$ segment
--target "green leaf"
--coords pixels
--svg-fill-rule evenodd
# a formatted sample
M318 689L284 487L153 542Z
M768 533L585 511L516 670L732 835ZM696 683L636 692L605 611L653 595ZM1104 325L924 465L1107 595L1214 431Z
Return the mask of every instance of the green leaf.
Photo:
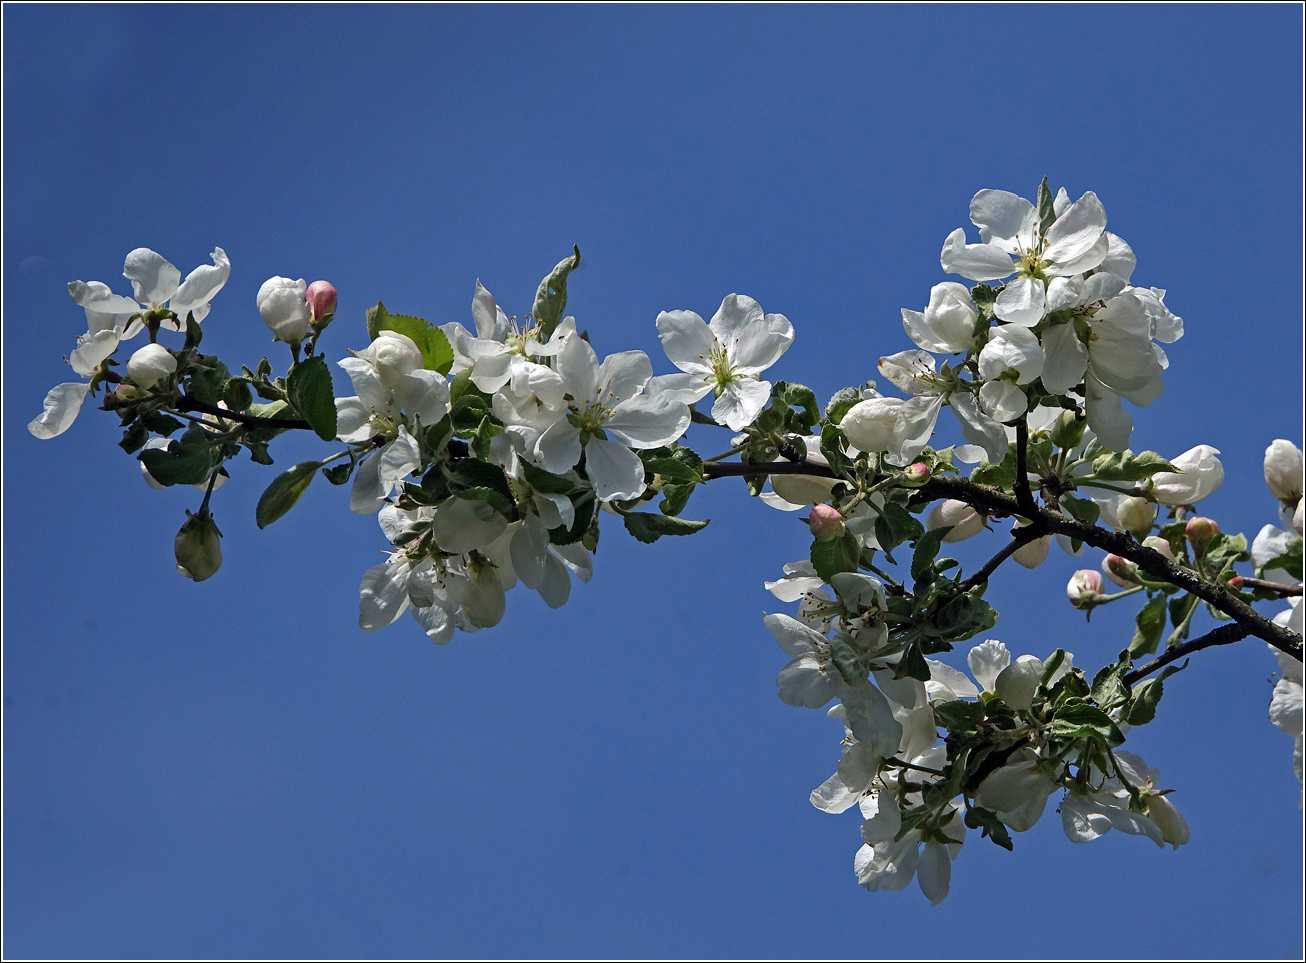
M154 479L160 484L167 486L182 484L199 484L206 481L221 459L220 453L212 446L205 432L198 429L190 429L177 440L170 442L166 449L156 448L142 451L139 458Z
M1126 650L1117 662L1103 667L1095 676L1091 688L1092 699L1103 709L1109 711L1126 702L1129 697L1129 687L1124 683L1124 678L1133 668L1132 660Z
M688 535L703 529L711 520L689 520L658 514L639 512L624 514L623 519L628 531L638 540L645 543L655 542L664 535Z
M381 301L367 311L367 328L369 336L373 341L381 333L387 330L402 334L412 339L422 353L425 368L447 374L453 365L453 351L444 333L423 319L414 316L390 314Z
M852 687L867 680L870 669L869 661L865 659L864 654L850 644L848 637L839 632L829 642L831 660L846 683Z
M194 321L193 316L193 312L187 312L184 350L195 350L200 344L203 336L200 324Z
M696 486L691 484L682 485L667 485L662 490L663 499L659 504L659 509L664 515L677 516L683 511Z
M484 418L491 413L490 401L474 389L463 394L453 403L449 416L455 433L461 435L468 435L478 430Z
M324 464L321 460L296 464L278 476L260 497L256 507L256 522L261 530L287 513L296 503L308 487L317 471Z
M333 485L343 485L348 481L355 467L354 462L351 460L335 467L322 469L323 476Z
M503 469L497 465L473 458L467 458L458 462L454 470L448 474L448 485L451 493L458 494L475 489L487 489L497 492L505 502L515 505L515 497Z
M957 700L945 702L933 708L937 724L951 732L964 732L976 729L984 717L984 704L980 702L973 702Z
M1166 623L1166 596L1156 595L1148 600L1136 616L1136 630L1128 651L1131 657L1135 658L1154 653L1159 645Z
M772 402L801 410L799 421L802 435L808 434L821 417L816 397L812 390L804 385L778 381L772 388Z
M259 464L268 465L272 465L274 462L267 450L267 441L255 440L250 438L248 433L242 441L242 442L249 451L251 460Z
M981 838L988 837L996 844L1009 851L1014 851L1013 843L1006 826L1002 823L995 812L978 806L973 806L968 809L964 818L965 825L970 828L982 830Z
M1200 601L1197 596L1186 593L1171 600L1169 606L1170 621L1176 628L1167 641L1167 647L1174 645L1186 638L1190 628L1186 625L1181 633L1180 628L1184 620Z
M977 587L968 592L954 597L937 612L933 619L934 625L929 634L934 638L949 642L963 641L994 626L998 619L998 612L981 597L982 587Z
M331 376L325 360L322 356L315 356L302 361L291 369L287 381L287 391L290 403L310 425L319 437L328 441L333 440L337 433L337 413Z
M159 411L145 412L141 417L141 424L150 431L166 437L184 426L180 420Z
M1077 520L1085 524L1095 525L1100 515L1100 509L1096 502L1090 499L1080 498L1069 494L1061 495L1060 505Z
M132 423L126 430L118 444L126 453L133 453L141 449L148 439L150 433L142 423L138 421Z
M574 512L574 522L570 528L563 526L550 530L550 540L552 544L565 545L581 541L589 529L596 512L596 500L592 491L585 489L571 495Z
M923 682L929 681L931 677L929 667L918 645L913 643L908 648L895 666L893 675L895 679L909 678Z
M851 533L846 531L839 537L825 541L813 540L810 552L810 557L818 575L827 582L836 574L843 572L857 572L860 553L860 545L856 537Z
M1157 453L1153 451L1144 451L1136 455L1127 449L1123 452L1107 452L1094 460L1092 476L1103 481L1140 481L1160 472L1178 472L1177 468Z
M1065 739L1095 738L1103 741L1110 747L1121 745L1126 740L1117 727L1102 709L1079 701L1067 703L1058 708L1046 731L1054 738Z
M998 465L991 464L986 455L981 461L980 465L971 472L970 481L1003 489L1010 489L1014 487L1016 480L1016 447L1014 443L1009 445L1007 453L1002 462Z
M905 541L921 537L925 530L921 522L910 514L905 507L896 502L886 501L876 520L875 527L876 538L886 555Z
M1057 217L1054 204L1054 197L1048 186L1046 177L1044 177L1039 187L1037 196L1038 200L1037 207L1040 220L1040 233L1046 235L1049 229L1055 221Z
M664 482L675 484L695 484L703 481L703 462L699 455L691 449L683 446L674 446L638 451L646 471L663 476Z
M236 411L245 411L253 402L253 394L245 377L234 377L229 379L223 390L223 400L229 409Z
M190 393L199 400L207 404L214 405L222 399L227 382L230 378L230 373L224 363L215 357L197 355L192 357L186 373L189 383Z
M915 548L911 565L911 575L914 580L919 580L928 571L932 569L934 560L944 539L952 531L953 526L944 526L927 532L920 537Z
M439 453L444 450L453 436L452 422L449 414L445 414L440 420L425 429L425 440L428 450Z
M833 425L827 425L822 429L820 449L835 474L845 478L851 477L853 472L853 462L845 452L840 444L843 439L843 435L839 428Z
M825 413L825 421L831 425L839 425L847 411L862 400L862 388L846 387L836 392L827 403Z
M562 319L567 301L567 282L569 273L579 267L581 260L578 246L573 246L573 254L560 261L550 273L541 282L537 290L532 313L545 338L549 337Z
M505 427L495 416L486 414L482 419L472 437L470 446L473 453L479 458L488 460L490 453L490 443L493 438L503 433Z
M543 493L564 495L569 494L577 489L578 483L574 480L548 472L529 462L523 460L521 464L526 480L533 489Z
M1268 571L1283 570L1296 580L1301 581L1303 576L1303 541L1302 537L1296 537L1287 543L1285 552L1268 560L1265 564L1257 568L1258 575Z
M1150 722L1154 719L1157 706L1163 694L1163 681L1169 676L1187 667L1189 660L1185 660L1182 666L1167 666L1157 677L1141 683L1133 689L1132 696L1123 720L1132 725L1142 725Z

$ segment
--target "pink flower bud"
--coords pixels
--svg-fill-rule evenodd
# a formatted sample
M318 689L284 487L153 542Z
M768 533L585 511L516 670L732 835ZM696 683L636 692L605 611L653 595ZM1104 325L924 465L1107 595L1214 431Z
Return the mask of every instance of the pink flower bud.
M843 536L845 529L844 518L839 511L829 504L817 504L811 508L808 519L809 527L814 537L819 541L827 541Z
M1203 545L1211 538L1220 532L1219 524L1211 518L1196 515L1188 520L1185 527L1185 533L1189 542L1196 547Z
M1103 560L1102 567L1103 574L1114 583L1123 588L1128 588L1139 584L1138 568L1136 564L1117 555L1110 554Z
M1076 571L1072 576L1067 585L1067 595L1072 605L1077 608L1090 608L1094 600L1103 594L1104 584L1102 576L1098 571L1086 569Z
M328 281L318 279L308 286L306 293L306 299L310 308L313 326L319 329L325 328L335 313L337 304L337 291Z
M903 475L903 484L914 487L922 485L929 480L931 472L928 466L920 462L916 462L904 468Z

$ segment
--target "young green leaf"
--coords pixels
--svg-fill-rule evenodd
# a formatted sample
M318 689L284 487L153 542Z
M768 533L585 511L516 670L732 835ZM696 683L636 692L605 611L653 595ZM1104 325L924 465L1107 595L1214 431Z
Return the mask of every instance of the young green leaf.
M579 267L581 260L578 246L573 246L573 254L560 261L550 273L541 282L537 290L532 313L545 338L550 336L562 318L567 301L567 282L569 273Z
M256 523L261 530L284 515L294 506L312 481L315 474L324 463L319 460L295 465L277 477L261 496L256 507Z
M290 403L310 425L319 437L328 441L333 440L337 433L337 413L331 376L324 357L315 356L302 361L291 369L287 381L287 391Z
M711 520L689 520L658 514L638 512L624 514L623 519L627 529L637 540L647 543L656 542L662 535L688 535L703 529Z

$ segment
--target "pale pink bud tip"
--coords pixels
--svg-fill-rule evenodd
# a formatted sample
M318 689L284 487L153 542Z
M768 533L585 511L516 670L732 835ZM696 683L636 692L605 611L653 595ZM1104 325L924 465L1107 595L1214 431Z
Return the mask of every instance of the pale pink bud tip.
M1189 542L1194 545L1201 545L1220 532L1219 524L1211 518L1199 516L1188 519L1185 528L1185 533Z
M811 508L808 519L809 527L814 537L819 541L827 541L843 536L845 529L844 519L840 512L832 506L827 504L817 504Z
M337 291L330 283L324 280L317 280L308 286L306 293L306 298L309 305L314 323L321 323L324 319L328 319L335 313L337 304Z
M1077 608L1089 607L1094 599L1103 594L1104 584L1102 575L1094 569L1077 570L1072 576L1067 585L1067 596L1072 604Z
M904 480L910 484L922 484L930 478L930 470L928 466L923 463L917 462L907 466L904 470Z
M1102 570L1106 577L1123 589L1139 583L1138 568L1136 564L1117 555L1110 554L1103 561Z

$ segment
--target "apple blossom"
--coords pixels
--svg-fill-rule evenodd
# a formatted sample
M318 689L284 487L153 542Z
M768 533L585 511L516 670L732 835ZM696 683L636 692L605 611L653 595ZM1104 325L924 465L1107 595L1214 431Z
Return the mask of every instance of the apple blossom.
M256 296L257 308L266 325L272 330L275 340L297 345L307 337L312 319L311 311L306 298L306 285L303 279L294 280L277 275L263 282Z
M843 516L838 510L827 504L819 504L812 506L809 515L809 527L814 537L819 541L827 541L842 536L845 530L845 524Z
M305 298L309 306L312 327L318 331L325 329L333 318L336 310L338 298L336 289L328 282L324 280L317 280L308 285L305 294Z
M1224 470L1217 456L1220 451L1207 445L1199 445L1170 460L1180 472L1164 472L1153 475L1148 486L1152 498L1157 502L1168 507L1191 506L1209 495L1222 485L1224 478Z
M1157 511L1156 505L1144 498L1137 496L1127 496L1119 503L1115 513L1121 528L1137 537L1151 530Z
M208 511L203 511L190 517L179 531L174 541L174 551L178 573L197 582L206 580L218 571L222 563L222 556L220 542L221 534Z
M132 354L127 363L127 375L139 388L148 389L153 388L157 383L175 372L177 368L177 361L174 355L166 348L158 344L147 344Z
M1067 595L1072 605L1077 608L1089 608L1104 592L1104 586L1102 576L1099 572L1089 569L1083 569L1075 572L1067 584Z
M944 538L944 542L957 542L970 538L984 529L984 519L967 503L954 499L948 499L933 508L926 519L926 527L931 530L952 525L952 529Z
M1139 583L1138 565L1112 553L1104 558L1101 566L1103 574L1114 583L1122 588L1129 588Z

